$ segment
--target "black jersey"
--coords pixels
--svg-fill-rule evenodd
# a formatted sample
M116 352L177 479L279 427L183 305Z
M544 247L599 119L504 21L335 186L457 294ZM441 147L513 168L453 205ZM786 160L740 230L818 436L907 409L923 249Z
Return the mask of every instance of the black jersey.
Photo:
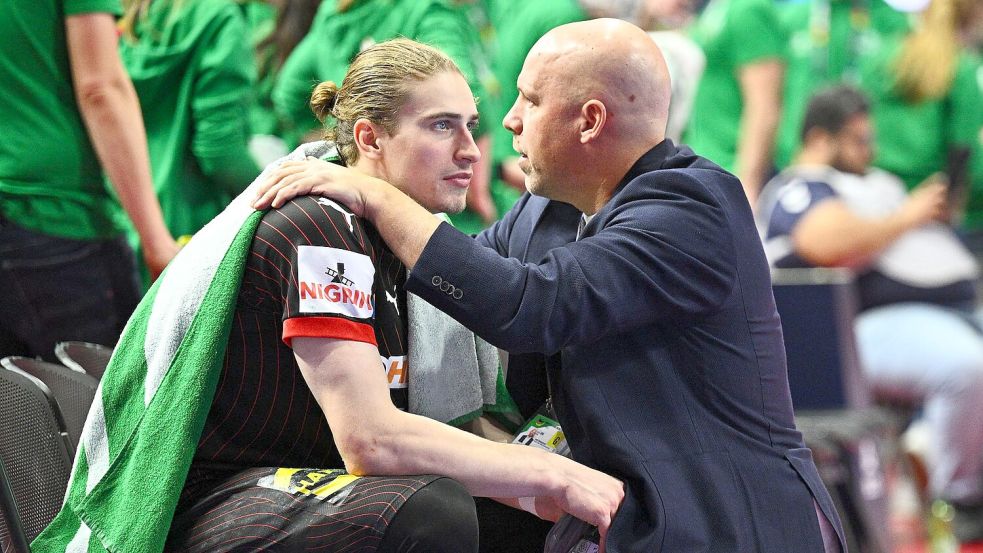
M336 467L343 466L323 414L302 377L289 345L294 337L316 337L351 339L377 345L381 356L379 370L387 370L393 404L404 410L407 404L407 355L405 283L406 269L367 222L351 214L346 208L326 198L302 197L264 215L253 241L239 294L219 385L199 443L194 467L237 468L255 466Z

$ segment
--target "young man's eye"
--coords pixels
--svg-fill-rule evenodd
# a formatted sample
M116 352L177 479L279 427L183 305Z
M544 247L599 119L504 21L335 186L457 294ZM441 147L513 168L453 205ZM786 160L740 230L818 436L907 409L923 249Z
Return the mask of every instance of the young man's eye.
M432 126L436 130L447 130L451 129L451 122L444 120L439 120L434 122Z
M479 128L479 122L475 121L473 122L469 122L467 126L468 130L471 134L475 134L478 132Z

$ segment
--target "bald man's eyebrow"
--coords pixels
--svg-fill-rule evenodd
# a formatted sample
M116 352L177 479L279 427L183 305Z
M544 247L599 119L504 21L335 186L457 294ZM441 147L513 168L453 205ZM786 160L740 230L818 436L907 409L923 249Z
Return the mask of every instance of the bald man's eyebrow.
M539 101L539 96L533 91L527 88L521 86L517 86L517 88L519 95L534 104Z

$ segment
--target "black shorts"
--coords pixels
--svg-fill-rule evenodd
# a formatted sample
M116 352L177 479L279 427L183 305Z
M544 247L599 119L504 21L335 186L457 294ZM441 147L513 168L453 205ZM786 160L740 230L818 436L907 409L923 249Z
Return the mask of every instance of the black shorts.
M454 480L432 475L397 477L352 477L339 470L266 468L244 470L218 479L192 478L182 495L165 550L199 552L264 551L358 552L440 551L457 552L477 551L478 527L473 500L464 488Z

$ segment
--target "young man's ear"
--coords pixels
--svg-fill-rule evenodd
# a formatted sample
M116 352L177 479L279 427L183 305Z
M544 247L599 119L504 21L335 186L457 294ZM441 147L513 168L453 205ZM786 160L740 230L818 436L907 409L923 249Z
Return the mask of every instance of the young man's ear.
M381 150L379 140L384 132L381 128L368 120L363 118L356 121L353 126L353 133L355 145L358 149L360 158L377 159L381 156Z

